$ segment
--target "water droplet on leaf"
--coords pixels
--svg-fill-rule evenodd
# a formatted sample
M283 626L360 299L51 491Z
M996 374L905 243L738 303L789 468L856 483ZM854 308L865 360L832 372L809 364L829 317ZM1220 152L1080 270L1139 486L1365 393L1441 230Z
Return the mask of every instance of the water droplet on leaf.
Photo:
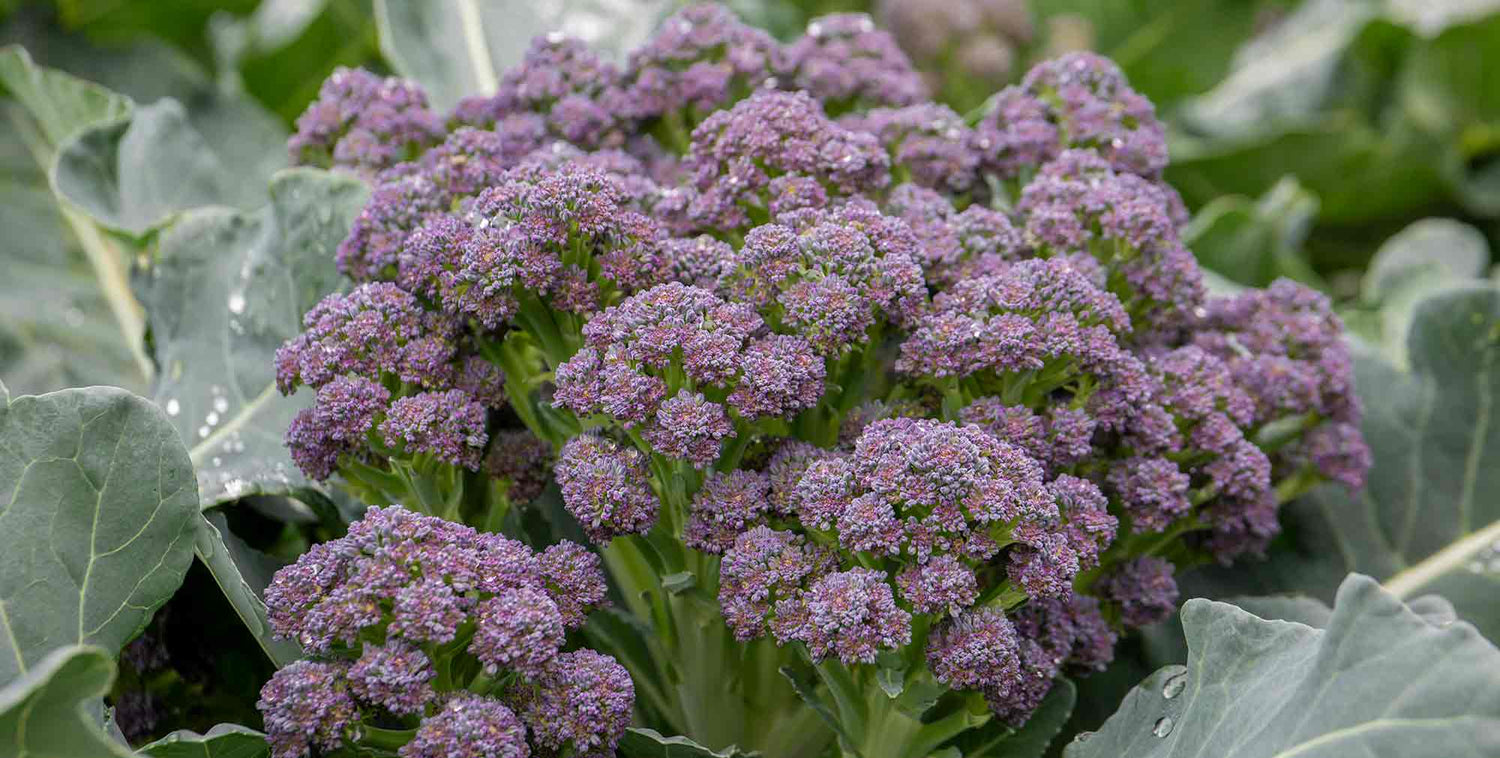
M1168 716L1162 716L1155 724L1152 729L1152 734L1159 738L1165 738L1170 734L1174 726L1173 720Z
M1172 699L1179 695L1184 689L1187 683L1188 676L1186 672L1182 672L1167 679L1163 686L1162 695L1165 699Z

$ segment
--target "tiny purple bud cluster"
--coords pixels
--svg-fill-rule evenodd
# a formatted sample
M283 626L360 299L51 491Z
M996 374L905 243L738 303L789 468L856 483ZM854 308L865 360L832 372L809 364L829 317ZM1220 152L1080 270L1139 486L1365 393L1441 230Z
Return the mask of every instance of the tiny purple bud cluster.
M368 176L414 156L442 139L444 130L441 119L429 110L425 94L412 84L396 78L382 78L365 71L339 68L322 85L318 98L297 120L297 130L287 144L294 164L344 167Z
M275 636L295 641L314 657L283 667L262 690L260 704L275 758L303 758L315 748L330 751L359 743L362 729L385 713L421 720L414 737L398 751L402 758L449 756L525 756L533 748L609 753L627 725L634 698L630 679L612 658L587 650L562 653L565 630L582 626L588 612L604 603L605 585L597 557L568 542L537 554L520 542L395 507L372 507L342 538L319 544L275 575L264 596ZM442 671L478 670L473 679L439 685Z

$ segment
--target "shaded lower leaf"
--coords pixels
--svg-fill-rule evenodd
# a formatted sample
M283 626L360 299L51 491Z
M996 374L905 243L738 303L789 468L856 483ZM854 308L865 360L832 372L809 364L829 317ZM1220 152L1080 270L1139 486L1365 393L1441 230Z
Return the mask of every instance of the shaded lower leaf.
M109 689L116 671L110 652L94 645L78 645L58 648L39 660L25 675L8 683L0 691L0 753L21 758L130 758L132 753L108 735L97 718L89 710Z
M651 729L631 727L619 742L616 753L623 758L752 758L760 753L748 753L731 746L720 751L713 751L684 736L666 737Z
M52 650L64 645L90 643L113 653L138 632L181 583L192 556L192 524L198 513L198 496L186 450L158 407L118 388L100 387L66 390L45 395L9 398L0 387L0 521L0 683L25 673Z
M1188 665L1163 668L1139 685L1098 732L1067 747L1066 758L1143 758L1147 756L1250 758L1294 755L1309 758L1357 755L1398 755L1404 758L1448 758L1465 755L1493 755L1500 750L1500 652L1465 623L1437 626L1410 610L1368 576L1352 575L1342 583L1326 630L1292 622L1266 621L1228 603L1190 599L1181 612L1189 650Z
M138 754L155 758L263 758L270 754L270 747L262 733L234 724L218 724L202 735L188 730L176 731L139 749Z
M294 642L274 638L268 619L263 594L279 565L274 559L248 546L231 532L223 514L217 511L211 511L202 515L196 523L195 554L212 575L237 615L271 661L280 667L302 657L302 650Z
M311 399L310 394L291 399L282 398L274 386L274 353L283 341L301 332L302 313L340 285L333 254L367 195L366 187L351 177L310 169L292 169L278 174L271 186L271 204L254 215L223 208L198 209L187 214L165 234L144 297L161 374L153 393L189 446L205 508L252 494L293 494L313 485L295 469L283 444L283 435L294 414Z

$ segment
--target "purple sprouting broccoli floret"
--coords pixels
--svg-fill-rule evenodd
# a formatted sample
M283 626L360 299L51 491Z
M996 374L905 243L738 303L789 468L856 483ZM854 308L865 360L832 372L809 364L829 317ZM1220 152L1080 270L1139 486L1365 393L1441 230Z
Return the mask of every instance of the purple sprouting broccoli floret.
M1064 259L1023 260L1004 268L1003 273L962 281L934 298L932 311L921 319L903 344L896 367L899 372L938 380L971 378L985 394L1003 395L1013 377L1028 376L1027 393L1032 395L1070 388L1076 395L1122 377L1137 361L1120 343L1132 326L1117 297L1096 287L1087 275Z
M783 67L781 46L767 33L743 23L731 11L716 3L702 2L686 6L664 21L649 40L630 54L618 107L625 116L653 123L659 120L680 129L693 126L711 113L727 107L769 83Z
M512 710L500 700L470 693L459 693L444 700L433 713L422 720L411 740L396 752L402 758L525 758L532 754L526 740L526 728Z
M546 755L611 756L630 723L634 704L634 686L628 673L613 657L586 648L557 655L538 675L533 686L523 688L515 699L518 711L540 753Z
M733 269L735 253L732 246L704 233L691 238L673 238L664 243L663 256L672 270L672 280L712 291L717 289L722 279Z
M426 704L434 698L434 691L431 683L436 674L426 653L412 643L402 640L394 640L387 644L366 646L361 657L349 669L346 676L351 691L361 700L384 708L394 714L404 715L421 713Z
M841 118L838 124L850 129L869 133L877 137L890 155L893 175L897 181L905 179L918 186L956 195L974 190L978 181L979 155L974 151L972 133L961 117L946 105L922 103L900 108L878 108L862 114L851 114ZM943 202L952 208L951 203L944 197Z
M493 478L507 482L506 498L513 504L524 504L535 500L542 492L551 478L556 455L551 445L527 430L508 430L495 433L483 463L484 470Z
M1008 263L1032 256L1023 234L1005 212L974 204L959 212L948 199L934 190L906 182L894 188L884 203L885 212L903 219L918 239L919 260L928 283L940 289L946 289L963 280L1002 272Z
M319 388L341 375L358 375L374 379L384 376L428 388L449 387L454 379L455 334L451 325L423 308L416 298L391 283L362 284L347 294L330 294L308 311L303 320L305 331L279 347L275 358L277 388L286 395L302 385Z
M582 434L571 439L561 450L554 469L565 506L595 543L604 544L616 536L645 533L655 522L660 503L650 486L646 455L633 447L626 447L598 434Z
M1121 623L1130 628L1137 628L1151 625L1167 619L1176 609L1179 592L1174 576L1175 571L1172 562L1153 556L1141 556L1115 567L1098 581L1095 588L1099 596L1117 609Z
M791 603L787 608L795 608L795 602L812 583L836 568L836 560L828 550L810 543L802 535L758 525L739 535L724 556L720 571L719 601L724 618L738 640L747 641L764 636L772 630L778 639L790 640L786 630L793 629L801 617L794 613L784 620L779 616L784 603Z
M999 608L975 608L964 612L938 626L929 637L926 652L929 667L937 681L955 689L984 691L1008 688L1021 677L1021 652L1016 628Z
M807 92L819 100L833 113L876 107L900 107L918 104L928 98L927 85L889 33L877 28L873 19L864 13L842 13L822 16L810 21L804 34L786 47L786 61L789 87Z
M1039 64L1030 71L1020 85L1005 88L997 96L992 112L975 128L975 147L984 157L985 169L1006 180L1020 177L1069 148L1090 148L1102 154L1114 169L1152 179L1159 177L1168 160L1164 130L1148 100L1130 88L1115 63L1092 53L1073 53Z
M880 652L899 649L912 641L911 614L897 606L891 587L882 571L865 568L856 568L826 574L813 581L805 591L792 598L778 600L773 631L779 642L803 641L814 661L833 655L846 664L873 663Z
M346 744L358 717L357 707L351 696L347 676L348 664L332 662L297 661L281 669L262 687L257 705L263 717L268 741L274 758L306 758L314 747L327 750L337 750Z
M752 422L764 417L788 417L819 402L826 366L803 339L764 333L765 324L749 304L727 302L710 291L672 281L638 294L594 316L583 328L584 347L557 369L554 404L584 416L603 415L626 429L642 428L641 438L656 452L704 468L718 459L721 443L735 434L735 422ZM726 398L723 403L708 399L708 392Z
M468 649L491 673L506 670L519 671L528 676L536 674L559 653L564 641L564 619L549 592L531 585L504 589L492 597L478 603L475 609L478 625Z
M313 407L299 410L286 431L286 442L293 460L304 473L316 480L325 480L337 469L340 459L347 455L359 455L365 448L367 434L375 428L377 421L389 408L390 392L378 383L365 378L340 376L319 388Z
M318 98L297 120L297 132L289 139L288 146L293 164L348 168L367 176L400 162L414 158L423 150L442 139L444 131L441 119L429 110L425 94L415 83L392 77L382 78L363 70L340 67L322 84Z
M782 442L771 456L764 470L768 480L768 510L778 515L788 516L794 513L798 500L797 490L801 479L810 466L817 461L837 457L838 453L798 440L790 439Z
M721 554L733 546L738 535L760 522L769 510L771 481L764 472L739 469L727 472L717 472L710 474L694 497L682 539L688 546L708 553Z
M361 741L361 725L384 714L422 718L414 738L398 751L401 756L496 755L526 756L536 748L559 748L570 738L580 750L612 745L631 709L634 694L628 678L613 660L588 650L561 653L566 629L581 627L588 612L604 603L605 583L598 558L574 543L561 543L538 555L521 542L395 507L373 507L340 538L316 545L274 577L264 596L275 636L295 640L317 660L299 661L284 668L263 688L260 706L276 756L303 758L314 748L332 750ZM436 672L454 670L453 656L472 656L465 665L481 667L490 692L506 702L469 693ZM555 725L552 732L530 718L539 713ZM524 707L524 726L509 709ZM527 727L537 742L527 746Z
M1352 361L1347 344L1342 340L1343 326L1325 295L1283 278L1264 290L1253 290L1234 296L1210 300L1205 306L1203 320L1191 333L1191 343L1223 360L1235 382L1254 402L1253 423L1259 425L1284 418L1312 414L1316 419L1357 426L1362 415L1358 396L1354 393ZM1345 473L1344 478L1358 484L1359 478Z
M684 166L690 171L695 191L686 210L690 221L706 231L727 232L752 226L752 220L769 218L772 180L791 175L810 179L823 186L827 197L844 197L878 190L889 183L890 158L873 135L842 128L829 119L816 101L803 92L760 91L727 110L716 111L693 130L691 151Z
M1024 218L1027 238L1044 255L1055 256L1086 252L1105 269L1109 290L1119 296L1144 336L1180 329L1191 321L1192 314L1204 301L1201 270L1179 238L1171 190L1137 175L1113 170L1108 162L1090 150L1067 150L1041 168L1037 177L1022 190L1017 208Z
M582 627L590 611L606 606L607 589L599 556L576 543L564 541L550 546L543 551L539 559L540 573L567 628Z
M369 199L354 220L349 231L336 250L335 261L339 271L355 281L365 282L395 278L398 260L407 237L420 226L429 214L450 211L456 201L444 188L424 175L415 164L407 164L400 173L394 172L375 186Z
M380 430L388 446L404 450L411 455L427 455L442 462L474 470L479 470L488 437L485 427L485 408L461 389L441 392L427 392L396 400L391 406Z
M1131 456L1115 462L1111 466L1107 481L1122 503L1125 512L1130 518L1133 532L1162 531L1174 521L1188 514L1193 509L1190 497L1191 479L1173 460L1156 457Z
M534 38L521 62L506 71L495 94L488 96L471 96L459 102L449 117L451 122L501 130L513 119L528 116L540 119L547 134L586 149L621 146L625 138L619 70L612 64L603 60L582 41L562 34L549 34Z
M829 210L805 210L783 215L778 221L751 229L735 259L736 269L728 278L726 289L775 315L777 325L806 339L822 355L837 355L868 339L869 328L882 321L903 325L913 322L926 306L926 289L917 259L917 241L903 221L881 214L870 205L856 203Z
M923 563L910 566L895 579L902 599L918 612L939 615L945 613L956 614L973 604L978 595L978 584L974 571L955 556L949 555L937 555Z
M859 404L846 413L840 424L838 442L841 447L852 448L869 424L879 420L898 417L907 417L918 418L927 415L927 409L917 400L901 400L888 402L876 399Z

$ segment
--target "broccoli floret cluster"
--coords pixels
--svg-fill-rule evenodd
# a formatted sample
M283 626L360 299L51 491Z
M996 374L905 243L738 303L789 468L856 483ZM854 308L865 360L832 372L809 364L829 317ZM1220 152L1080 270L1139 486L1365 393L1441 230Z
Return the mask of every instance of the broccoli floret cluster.
M361 744L379 729L382 748L395 749L402 758L436 758L440 756L609 755L628 724L635 696L628 673L611 657L586 649L564 651L567 631L582 626L588 613L605 602L605 581L596 555L565 541L538 553L519 542L399 508L372 507L342 538L320 544L275 575L265 595L274 635L296 641L311 657L281 668L262 690L259 705L276 758L294 758Z
M895 668L963 693L942 703L1020 725L1060 676L1095 672L1110 660L1118 634L1159 620L1175 606L1177 567L1260 552L1276 533L1279 505L1323 480L1359 488L1369 464L1342 326L1324 297L1291 281L1229 297L1210 297L1181 234L1186 210L1162 175L1167 162L1163 125L1111 61L1084 52L1042 63L971 119L937 103L892 39L860 14L826 16L784 45L713 4L681 9L619 68L562 35L538 39L492 95L464 99L451 114L432 114L415 85L340 71L299 125L297 159L359 172L375 189L336 255L353 287L320 303L277 356L278 387L316 391L286 435L295 460L314 479L341 478L366 499L465 518L489 497L528 501L555 484L565 509L605 554L632 607L652 607L654 624L696 624L673 614L717 610L738 640L770 639L868 686ZM362 724L411 727L410 756L526 744L542 754L599 752L630 683L591 651L560 652L562 636L591 605L546 579L483 587L553 554L573 578L597 574L591 554L571 546L524 559L514 543L422 521L424 531L391 547L363 526L339 547L315 549L274 588L276 622L318 655L268 691L288 751L351 740ZM455 685L453 670L486 681L504 673L492 692ZM497 561L473 577L449 560ZM459 547L430 559L426 536ZM417 524L383 510L374 523ZM462 658L458 669L437 667L438 654ZM459 744L473 731L494 743Z

